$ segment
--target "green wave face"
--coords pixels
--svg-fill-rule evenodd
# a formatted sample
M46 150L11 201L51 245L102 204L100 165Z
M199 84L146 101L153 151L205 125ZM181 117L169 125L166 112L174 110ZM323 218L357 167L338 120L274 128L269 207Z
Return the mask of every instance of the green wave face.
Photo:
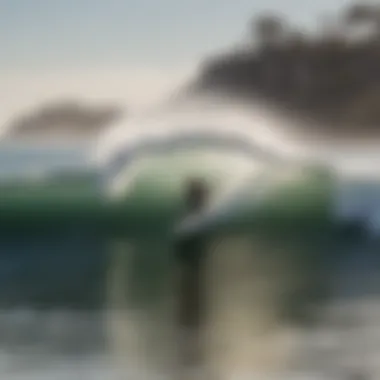
M140 163L141 167L140 173L127 193L127 197L131 199L136 199L140 198L148 199L153 203L162 201L164 199L178 199L182 194L184 184L188 178L195 177L203 179L214 193L219 191L230 181L234 179L237 170L235 165L240 165L240 172L247 172L254 164L248 162L242 158L226 157L221 154L209 154L201 152L197 154L193 152L184 153L180 154L173 154L169 156L158 156L149 158L144 160Z
M202 178L210 189L212 196L210 206L218 208L214 203L227 204L228 210L219 216L212 226L230 226L236 224L257 222L261 219L261 224L268 224L268 220L281 220L286 217L293 221L303 218L307 221L316 221L317 216L326 216L329 206L331 178L325 170L310 168L292 168L276 167L249 160L243 156L206 151L184 150L176 153L146 157L136 162L134 167L128 168L137 173L122 189L118 197L113 199L102 187L97 173L82 173L58 175L32 181L0 183L0 222L6 225L24 223L27 228L32 224L51 227L55 224L70 223L75 220L128 232L132 229L168 230L183 217L183 192L186 181L192 177Z
M139 163L141 169L133 182L125 192L115 203L123 206L120 210L129 215L138 219L144 217L147 222L155 220L161 225L165 222L173 224L182 214L182 206L184 185L187 179L193 177L202 178L210 188L212 196L210 206L223 209L223 202L227 205L227 211L221 212L216 225L221 226L227 226L238 223L259 223L264 224L283 220L287 218L293 221L304 219L308 222L323 218L326 220L331 209L331 202L333 179L328 169L309 167L277 167L254 162L238 156L228 156L224 154L188 151L165 156L152 157Z

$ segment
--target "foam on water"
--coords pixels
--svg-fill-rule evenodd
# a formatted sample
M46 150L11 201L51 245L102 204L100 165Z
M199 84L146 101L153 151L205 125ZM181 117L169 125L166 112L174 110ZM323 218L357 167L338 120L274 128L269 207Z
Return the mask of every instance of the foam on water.
M376 232L380 217L380 210L376 205L380 199L376 194L378 176L375 170L370 170L379 159L376 149L367 145L359 147L336 145L326 142L297 139L291 132L293 126L290 122L261 107L248 108L225 99L206 98L197 101L193 99L167 109L156 110L150 114L136 115L119 122L108 130L95 145L90 159L102 168L106 191L113 197L124 196L143 173L150 173L157 193L172 192L174 187L179 191L181 182L188 176L195 175L217 179L219 192L223 194L216 203L220 209L233 209L242 192L252 189L252 178L256 177L258 170L279 172L305 164L325 166L336 175L337 183L335 190L335 211L339 218L351 218L361 213L371 213L369 226ZM358 201L360 197L350 176L355 178L366 175L363 187L374 189L370 197L366 197L366 205ZM228 215L225 211L218 214Z
M273 127L267 124L263 117L259 116L253 121L243 113L230 110L221 106L216 109L191 108L180 112L173 110L169 112L163 111L154 115L137 117L120 122L108 131L100 140L94 151L94 160L103 167L106 174L106 180L112 191L125 190L136 175L139 170L133 169L138 161L147 157L165 155L187 149L193 160L192 165L194 171L201 165L212 170L225 169L224 176L228 176L242 166L246 167L255 163L262 162L279 161L285 157L290 159L297 155L291 143L286 143L282 135L279 139L278 132L273 132ZM219 156L214 152L219 152Z

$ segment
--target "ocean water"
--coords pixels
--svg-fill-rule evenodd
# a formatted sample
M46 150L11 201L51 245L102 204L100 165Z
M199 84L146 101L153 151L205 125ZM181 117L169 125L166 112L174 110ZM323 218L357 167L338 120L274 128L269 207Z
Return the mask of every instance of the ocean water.
M141 172L126 197L119 200L119 206L133 211L123 230L105 234L85 226L77 225L53 235L16 233L2 237L0 274L2 311L0 315L0 376L9 379L51 378L78 379L178 378L178 329L175 318L176 297L173 226L181 213L181 192L183 181L189 174L202 174L218 192L207 223L201 227L209 236L208 261L205 277L208 311L203 335L207 370L219 378L268 377L339 378L351 371L364 370L376 377L380 345L378 339L379 326L376 315L380 312L378 294L380 288L378 242L373 234L364 235L356 226L337 227L332 218L333 210L331 177L294 168L287 171L272 167L269 176L266 167L246 168L235 176L225 174L240 158L231 157L231 164L214 172L211 167L220 161L216 153L209 167L190 164L194 157L188 154L156 158L142 165ZM241 185L231 186L234 177Z
M378 377L380 357L380 275L380 242L377 234L380 186L375 179L355 180L338 176L333 166L303 164L289 160L269 160L239 151L235 144L231 150L203 142L201 147L190 146L150 153L140 148L132 163L126 154L112 178L102 174L99 189L106 191L103 197L89 197L83 192L71 209L63 203L65 222L59 223L51 215L51 204L41 212L37 223L32 214L23 213L25 205L36 202L30 192L17 209L17 223L7 224L3 215L0 242L0 379L132 379L185 378L201 378L198 370L210 379L271 378L339 379L360 372L372 378ZM180 329L175 318L178 299L177 270L173 247L180 234L194 233L207 239L203 280L206 307L203 328L200 335L203 359L199 369L180 367L181 339L193 334ZM183 183L193 175L202 177L209 185L213 196L207 212L200 218L181 224ZM99 219L93 212L100 201L107 212ZM63 194L50 196L59 203ZM104 186L104 178L113 186ZM20 200L12 197L14 206ZM45 198L40 196L38 208ZM106 215L106 223L98 223Z

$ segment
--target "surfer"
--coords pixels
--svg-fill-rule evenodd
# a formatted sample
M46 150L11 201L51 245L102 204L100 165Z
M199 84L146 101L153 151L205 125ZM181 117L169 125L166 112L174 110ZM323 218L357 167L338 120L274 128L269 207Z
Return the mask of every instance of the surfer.
M201 212L207 204L209 196L209 192L207 187L205 183L201 179L193 178L189 180L185 189L185 202L186 212L191 214Z
M205 252L205 237L199 234L189 235L179 238L176 243L175 252L179 271L178 302L178 322L181 335L183 339L180 348L182 365L194 367L198 367L201 362L201 348L199 344L199 335L203 317L202 292L202 271ZM193 178L187 182L185 189L184 196L185 217L193 216L201 212L207 204L209 199L209 192L205 183L201 179Z

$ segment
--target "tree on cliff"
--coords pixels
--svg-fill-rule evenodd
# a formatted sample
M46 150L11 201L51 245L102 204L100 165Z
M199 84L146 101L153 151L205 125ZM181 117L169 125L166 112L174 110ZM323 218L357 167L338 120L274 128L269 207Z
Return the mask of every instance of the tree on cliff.
M22 136L36 136L37 138L47 133L62 132L68 132L79 135L87 135L101 130L120 117L123 111L118 107L113 105L105 105L101 106L97 105L91 106L83 104L74 100L60 100L62 101L51 102L44 104L28 113L16 116L15 120L11 120L8 137L12 138Z
M260 97L265 101L269 101L284 110L290 110L299 116L318 121L332 132L345 132L380 131L380 6L376 5L358 3L350 6L332 18L328 15L328 23L322 22L316 32L301 32L280 17L268 14L254 19L249 25L250 35L254 43L250 51L228 54L205 63L198 84L199 89L215 89L250 98Z
M261 47L276 46L282 43L284 39L285 33L285 27L284 22L279 16L274 15L266 14L268 15L263 15L257 19L253 19L251 26L251 32L253 39L257 39L259 44Z

